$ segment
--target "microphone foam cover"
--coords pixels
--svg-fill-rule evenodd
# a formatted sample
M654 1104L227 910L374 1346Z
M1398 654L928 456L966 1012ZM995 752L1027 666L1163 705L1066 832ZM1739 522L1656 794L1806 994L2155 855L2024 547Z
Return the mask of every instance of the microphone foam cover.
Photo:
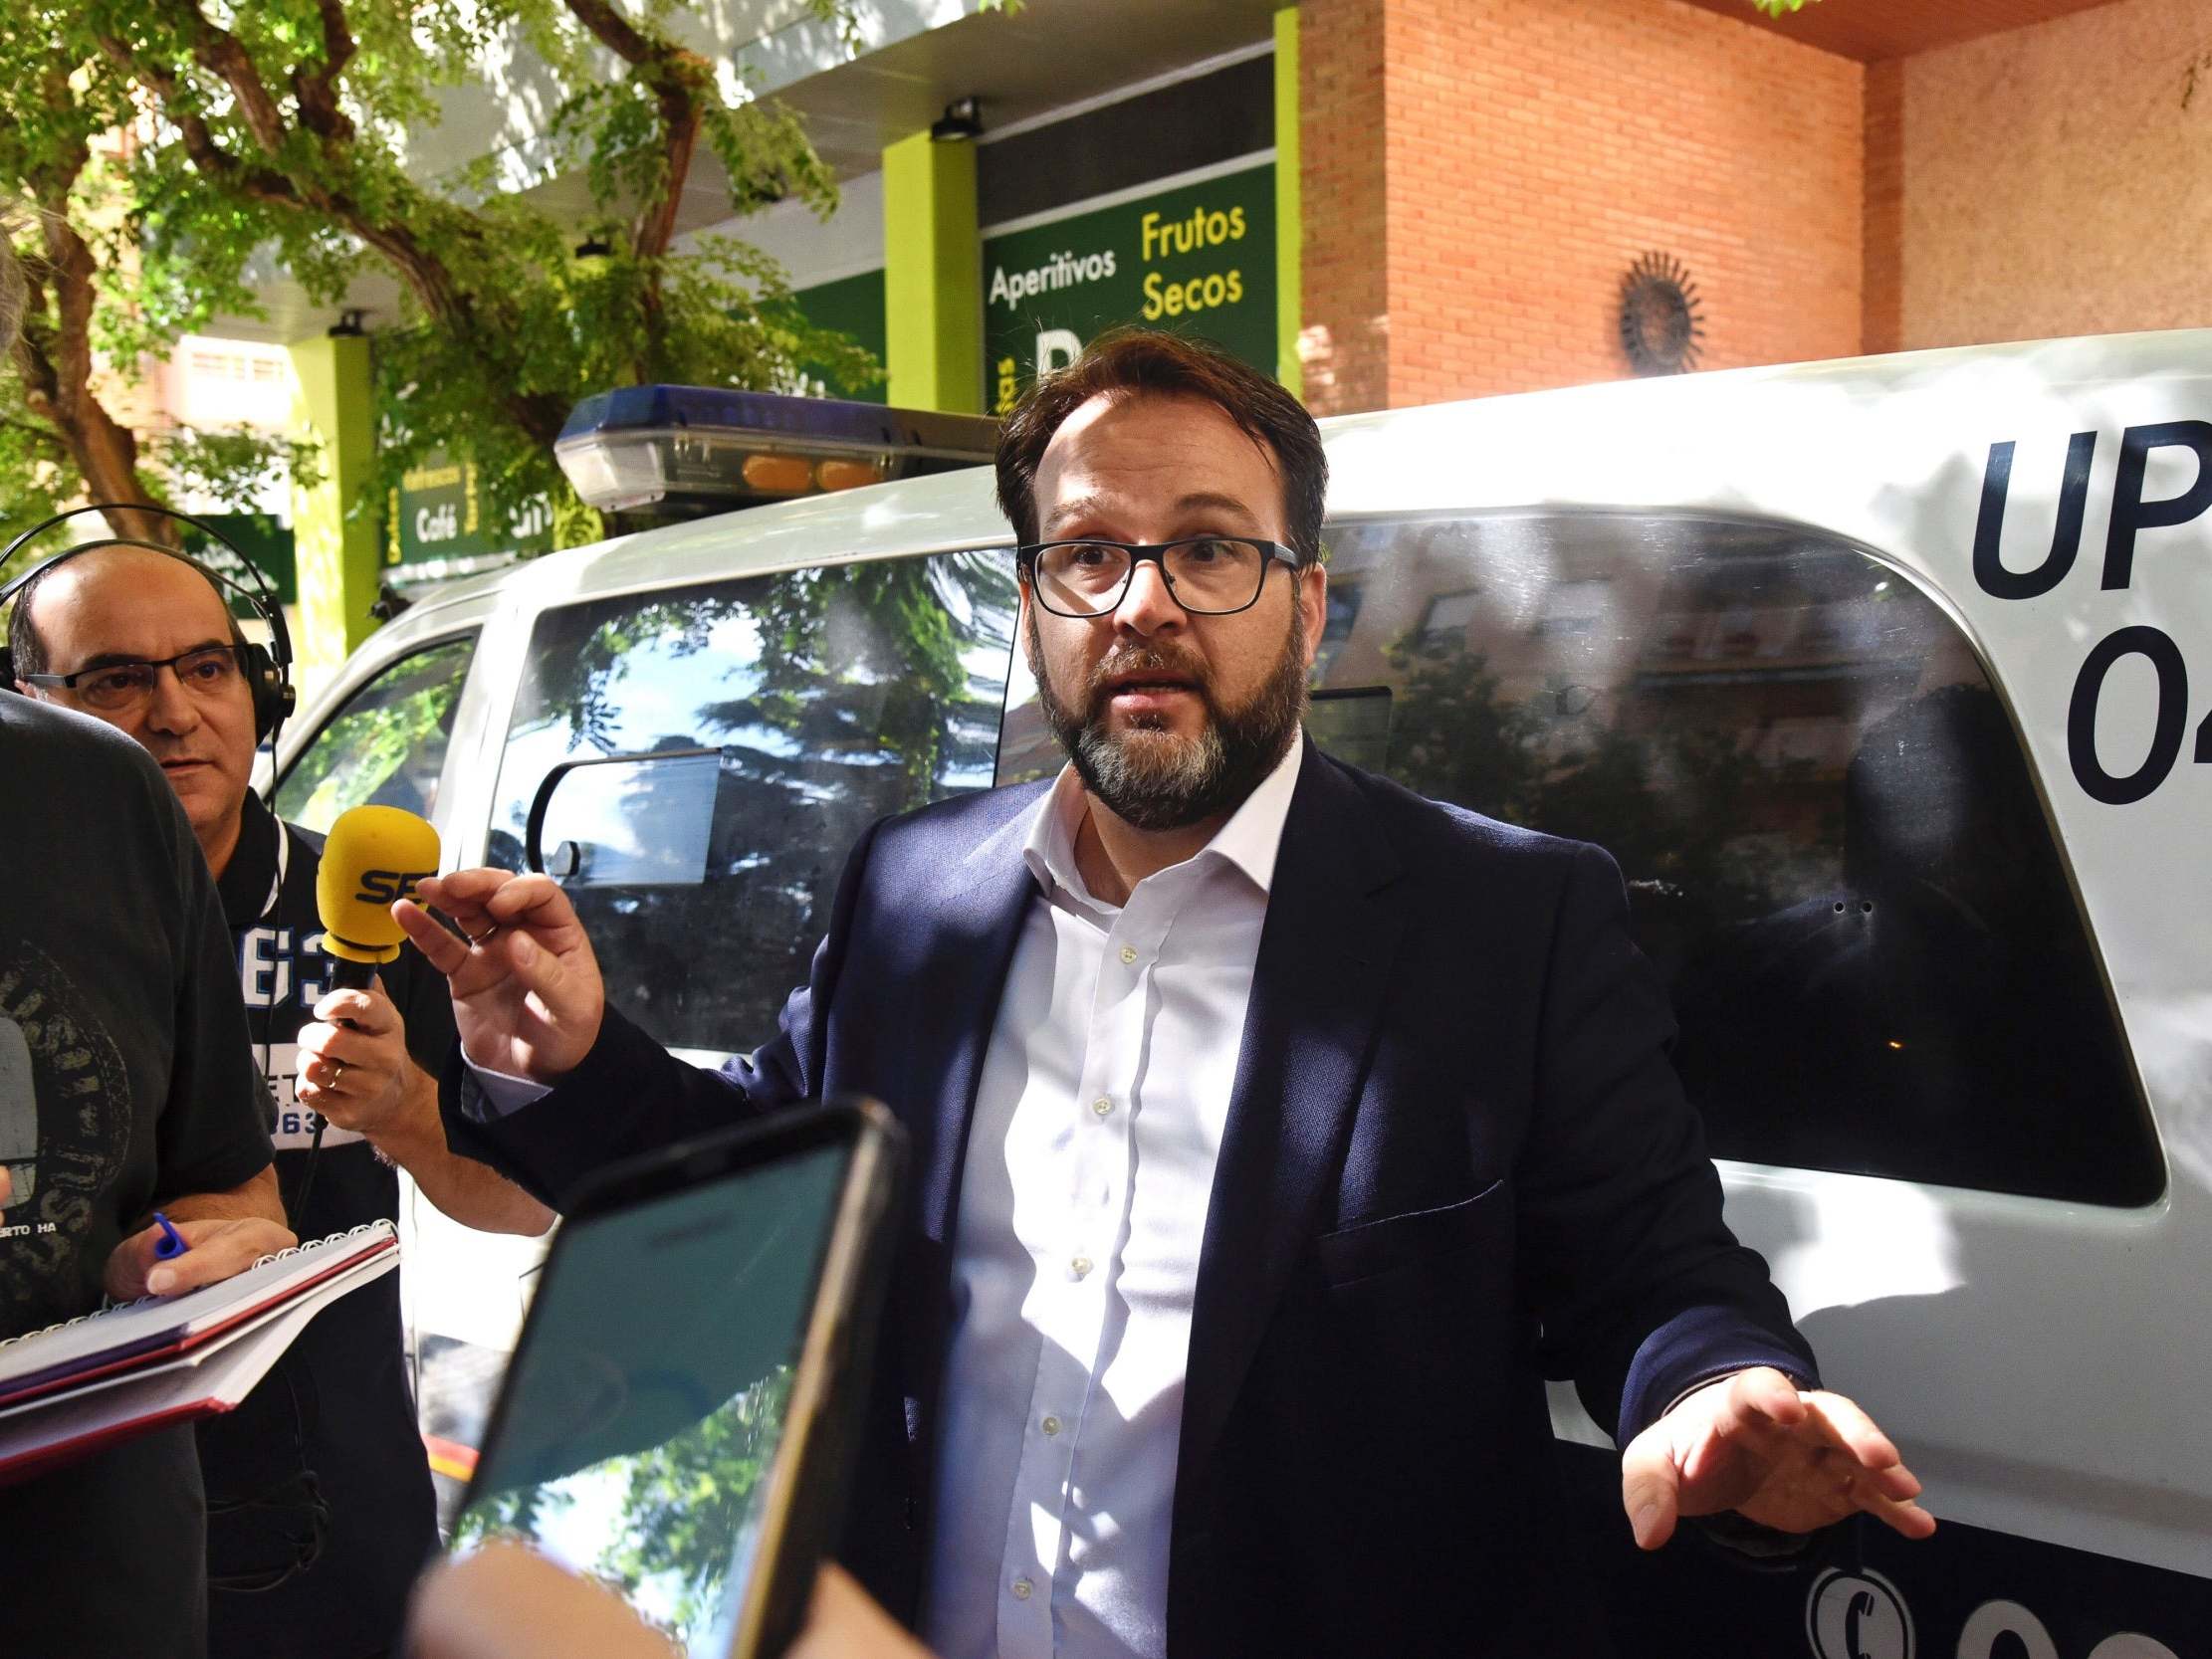
M364 805L348 809L335 820L328 835L317 879L317 909L325 931L324 949L334 957L354 962L381 963L396 959L404 935L388 909L395 900L412 896L416 883L437 874L441 847L435 827L418 815L390 806Z

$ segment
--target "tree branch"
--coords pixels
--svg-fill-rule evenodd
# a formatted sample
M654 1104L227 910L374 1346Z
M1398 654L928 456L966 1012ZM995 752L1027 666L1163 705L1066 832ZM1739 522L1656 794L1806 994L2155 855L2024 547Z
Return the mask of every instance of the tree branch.
M68 218L72 195L91 159L89 135L80 129L59 145L48 162L29 176L42 247L27 304L26 319L15 345L26 407L55 431L95 499L130 505L152 500L136 472L137 448L134 436L109 413L91 386L94 369L93 328L99 267L95 252ZM64 111L75 108L68 64L56 58L46 69L40 94L50 109ZM115 526L122 534L147 535L155 526L140 523L134 514Z
M281 153L287 131L283 113L274 95L262 81L250 55L236 37L213 23L201 10L196 0L154 0L153 9L180 30L191 43L194 60L228 86L236 102L239 115L260 147L273 158Z
M633 249L641 259L657 259L665 255L673 240L678 209L703 122L702 103L713 83L713 66L695 53L638 29L607 0L562 0L569 12L603 45L637 69L641 81L654 95L662 125L665 168L659 194L640 209L632 234ZM657 284L648 296L647 305L658 311Z
M94 502L123 506L153 502L136 471L137 447L134 436L111 417L85 381L71 381L64 372L68 358L59 364L42 336L47 330L26 325L13 345L27 411L47 425L45 430L25 426L43 442L66 452ZM174 544L175 530L172 520L117 510L110 518L115 533ZM55 284L57 306L63 302L67 284Z
M262 157L234 153L208 124L195 92L171 62L140 54L119 36L100 36L100 48L116 68L151 93L179 135L185 155L203 176L262 205L339 227L382 258L430 317L477 347L492 364L511 343L509 332L478 314L480 299L496 313L502 297L470 294L435 248L435 236L473 237L482 230L465 212L425 216L421 193L407 184L372 210L296 151L281 106L241 41L210 20L196 0L147 0L148 7L183 35L195 63L221 81ZM338 103L338 81L359 50L346 20L343 0L317 0L325 50L321 66L290 72L304 129L314 134L325 162L337 162L356 129ZM565 400L553 394L513 391L501 399L504 410L534 441L551 445L568 414ZM657 49L616 14L607 16L638 47Z
M302 122L322 139L326 147L351 139L356 129L338 103L336 84L358 48L345 18L342 0L318 0L325 44L324 65L312 74L295 67L291 80L300 104Z
M190 104L188 91L174 71L159 62L141 58L119 38L103 34L100 45L117 67L149 88L160 102L163 114L176 126L189 158L201 173L266 205L325 214L386 258L426 311L441 320L465 326L472 320L472 311L442 261L405 225L372 219L350 195L267 166L247 162L223 149L205 120Z
M23 420L0 417L0 431L16 432L60 458L69 458L68 447L57 431L50 427Z
M165 118L176 127L188 157L201 173L264 204L298 207L301 197L285 176L265 167L247 164L223 149L201 114L191 107L178 77L167 66L151 60L142 61L118 38L104 34L97 37L103 52L122 74L137 79L155 94Z

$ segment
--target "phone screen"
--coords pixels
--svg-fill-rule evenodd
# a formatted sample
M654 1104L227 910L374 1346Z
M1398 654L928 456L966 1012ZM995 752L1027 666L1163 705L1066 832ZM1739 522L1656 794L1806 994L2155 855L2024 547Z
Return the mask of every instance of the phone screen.
M667 1632L695 1659L720 1659L728 1650L761 1543L763 1503L852 1148L838 1142L565 1224L506 1383L506 1394L453 1536L456 1551L491 1537L519 1538L563 1564L617 1586L648 1621Z

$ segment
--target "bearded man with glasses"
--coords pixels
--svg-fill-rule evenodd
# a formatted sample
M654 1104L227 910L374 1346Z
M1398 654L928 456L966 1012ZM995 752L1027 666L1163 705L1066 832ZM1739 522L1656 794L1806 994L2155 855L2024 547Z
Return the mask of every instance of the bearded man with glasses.
M1893 1447L1851 1401L1825 1391L1762 1263L1723 1224L1718 1181L1665 1054L1672 1027L1657 977L1632 946L1620 874L1606 854L1427 801L1328 757L1300 733L1307 678L1325 617L1324 457L1315 422L1283 388L1218 350L1168 332L1108 334L1008 415L997 448L998 497L1018 538L1022 641L1067 766L1054 781L959 797L875 826L853 852L810 975L765 1046L712 1075L675 1061L607 1005L589 942L561 890L546 877L463 871L419 889L462 926L465 943L404 901L395 911L451 983L463 1050L448 1132L551 1197L601 1164L756 1113L844 1089L885 1099L914 1140L909 1223L843 1559L947 1659L1305 1653L1588 1658L1605 1650L1571 1553L1550 1528L1558 1482L1542 1377L1570 1376L1623 1446L1623 1506L1639 1543L1657 1549L1682 1516L1726 1512L1763 1547L1863 1509L1914 1538L1933 1528Z

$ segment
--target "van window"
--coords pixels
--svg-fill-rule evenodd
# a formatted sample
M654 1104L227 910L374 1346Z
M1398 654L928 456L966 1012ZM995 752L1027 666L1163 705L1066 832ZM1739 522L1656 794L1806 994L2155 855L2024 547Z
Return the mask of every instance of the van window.
M612 999L664 1045L719 1053L746 1050L767 1038L789 990L804 981L846 856L862 831L878 817L990 784L1010 656L1015 593L1010 552L993 550L851 564L621 596L551 610L537 620L502 761L489 837L490 862L522 870L530 807L552 768L583 758L626 757L565 771L547 798L541 844L590 932Z
M392 805L429 818L434 813L441 774L461 693L477 641L473 632L429 646L392 662L350 696L298 756L277 789L277 815L310 830L324 833L344 810L363 804Z
M1331 587L1358 595L1350 621L1334 612L1308 726L1321 745L1437 799L1606 847L1622 863L1640 944L1667 980L1682 1028L1675 1057L1717 1156L2112 1204L2147 1203L2162 1187L2161 1163L2082 923L2012 724L1963 635L1925 594L1851 544L1796 527L1681 516L1555 512L1339 525L1329 534ZM1033 706L1008 715L1007 747L1033 739Z

